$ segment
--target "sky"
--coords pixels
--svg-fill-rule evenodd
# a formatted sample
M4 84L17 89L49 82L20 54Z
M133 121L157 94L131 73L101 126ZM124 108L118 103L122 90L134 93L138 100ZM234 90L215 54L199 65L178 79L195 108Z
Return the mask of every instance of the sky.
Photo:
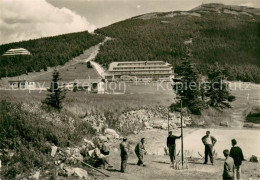
M131 17L151 12L163 12L179 10L189 10L198 6L204 3L223 3L229 5L241 5L260 8L259 0L0 0L0 44L4 44L12 42L37 38L51 36L73 32L86 31L93 32L96 28L100 28Z

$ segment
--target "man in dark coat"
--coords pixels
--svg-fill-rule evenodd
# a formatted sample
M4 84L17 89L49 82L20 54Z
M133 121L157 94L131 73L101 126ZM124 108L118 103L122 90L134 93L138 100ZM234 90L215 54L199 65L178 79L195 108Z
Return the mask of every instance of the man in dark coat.
M180 136L176 136L172 135L172 131L169 131L169 136L167 138L167 143L166 143L169 150L169 154L172 165L174 164L175 160L175 155L176 151L175 153L176 147L176 142L175 144L176 139L178 139L182 137Z
M137 154L138 160L137 165L141 166L145 166L143 159L144 155L146 152L144 145L145 141L145 138L142 138L140 142L136 145L135 150L136 156Z
M213 148L216 142L217 142L216 138L214 138L214 137L210 135L210 131L207 131L205 136L202 137L202 141L205 147L205 159L204 164L207 164L208 160L208 155L210 158L210 162L211 160L212 165L214 165L213 152Z
M229 155L229 149L228 151L227 149L223 151L223 153L226 159L225 158L223 173L223 180L232 180L234 176L234 161Z
M237 146L237 141L234 139L232 139L231 142L233 147L231 148L230 153L230 158L231 156L234 160L235 165L234 174L234 179L242 179L241 172L241 168L242 162L244 159L243 153L241 148Z
M121 170L120 170L123 174L125 171L126 167L129 154L128 144L127 142L127 138L123 138L123 140L120 144L121 156Z

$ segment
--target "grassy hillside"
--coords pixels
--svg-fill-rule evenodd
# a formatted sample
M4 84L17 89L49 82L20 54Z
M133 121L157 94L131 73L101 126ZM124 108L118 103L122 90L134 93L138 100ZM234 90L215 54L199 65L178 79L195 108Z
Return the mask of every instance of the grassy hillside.
M9 179L22 179L16 176L19 175L25 175L39 168L48 169L52 172L55 168L54 162L55 160L50 156L51 146L68 147L74 144L70 143L77 143L81 141L83 137L90 137L95 134L95 130L86 122L81 121L67 113L57 114L56 113L48 114L40 108L35 106L31 107L25 104L17 103L11 103L4 100L0 100L0 128L1 132L0 137L1 141L0 145L0 149L2 166L0 178ZM73 123L69 121L72 117L75 119ZM46 120L48 116L49 120Z
M183 60L188 59L198 64L198 67L203 74L207 74L207 70L217 62L226 69L226 74L230 80L237 80L250 81L260 83L260 16L250 13L241 11L236 9L232 10L223 8L218 9L213 6L211 9L204 9L198 8L194 11L184 12L152 13L136 17L96 30L97 33L115 38L101 47L100 53L96 56L96 61L106 66L113 61L161 60L167 61L176 66ZM183 43L191 39L192 37L192 43Z
M2 45L0 47L0 55L12 48L17 48L21 47L27 49L33 55L29 56L9 56L11 57L4 56L0 56L0 78L8 76L15 76L35 71L39 71L42 69L47 70L47 67L52 67L60 65L64 65L69 60L83 53L83 51L94 45L95 45L104 40L104 37L101 35L93 35L87 32L80 32L78 33L74 33L44 38L33 40L18 42Z

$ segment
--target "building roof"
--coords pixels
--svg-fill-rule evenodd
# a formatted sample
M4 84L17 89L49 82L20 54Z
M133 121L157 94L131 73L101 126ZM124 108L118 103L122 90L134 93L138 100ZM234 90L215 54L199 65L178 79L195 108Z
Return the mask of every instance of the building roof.
M76 79L75 78L74 83L76 83L80 85L86 85L90 84L97 83L101 82L102 79Z
M18 48L14 49L10 49L3 54L2 56L8 56L23 55L31 55L31 53L27 50L23 48Z
M112 71L113 71L115 67L127 67L125 68L134 67L169 67L172 65L168 63L163 61L126 61L124 62L113 62L109 65L109 69L107 70ZM142 65L143 64L145 65Z
M10 83L17 82L27 82L27 80L9 80L8 82Z

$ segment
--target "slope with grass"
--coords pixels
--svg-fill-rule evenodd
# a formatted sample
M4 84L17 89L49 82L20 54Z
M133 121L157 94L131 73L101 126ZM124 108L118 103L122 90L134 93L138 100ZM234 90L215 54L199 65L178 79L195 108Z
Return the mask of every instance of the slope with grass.
M91 34L87 32L81 32L77 33L66 34L52 37L43 38L32 40L12 43L6 44L0 46L0 77L10 77L17 76L23 74L27 74L34 71L38 72L43 69L46 71L48 67L54 67L59 65L63 65L74 57L78 56L83 53L83 51L103 41L105 37L101 35ZM27 49L32 55L2 56L7 50L20 47Z
M173 64L175 68L181 61L187 59L196 63L201 73L206 74L217 61L219 65L224 67L229 80L238 80L255 82L260 83L260 22L259 9L255 9L245 10L246 8L220 6L215 3L208 8L204 5L193 10L185 12L152 13L139 16L119 22L103 28L96 30L96 33L108 36L114 39L101 47L101 52L96 56L96 61L106 66L113 61L127 61L150 60L163 60Z

